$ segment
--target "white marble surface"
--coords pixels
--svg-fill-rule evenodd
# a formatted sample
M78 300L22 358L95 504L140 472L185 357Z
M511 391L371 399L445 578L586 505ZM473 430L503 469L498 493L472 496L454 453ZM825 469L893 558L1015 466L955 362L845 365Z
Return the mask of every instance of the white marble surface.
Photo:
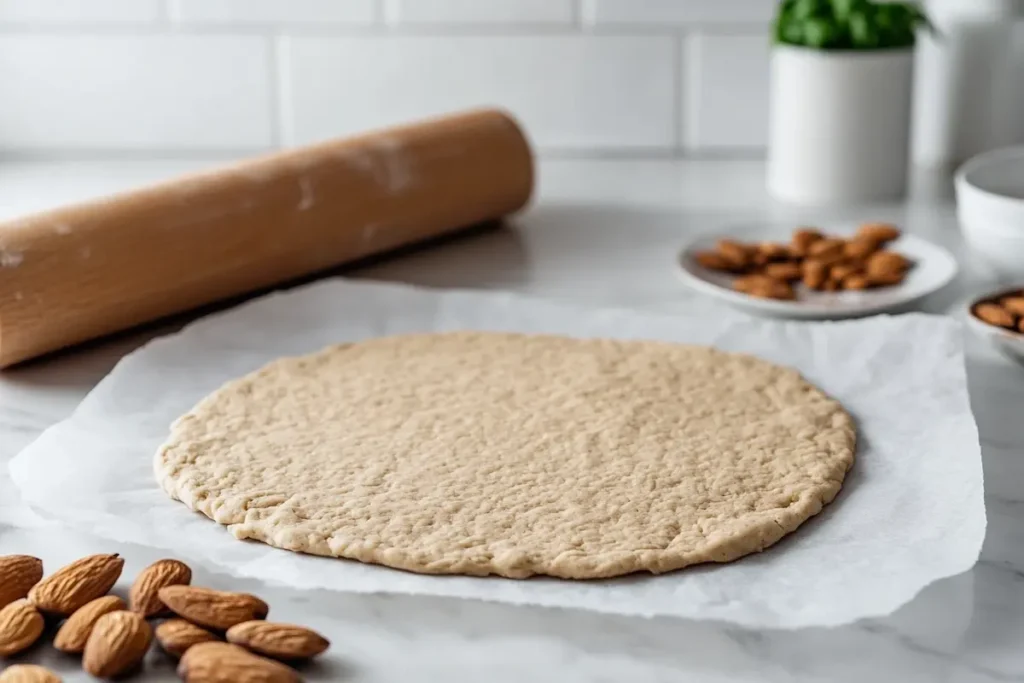
M333 651L306 673L310 680L393 681L761 681L846 681L957 682L1024 681L1024 424L1024 371L970 338L968 366L972 399L982 437L990 527L981 561L972 572L934 584L893 616L841 628L783 632L756 631L664 619L647 620L439 599L304 593L256 585L243 586L269 600L274 618L311 624L333 639ZM563 161L542 164L538 202L508 229L486 233L360 271L358 275L431 285L508 289L570 299L678 312L712 311L716 305L685 290L672 269L675 250L688 234L757 218L826 223L840 220L887 219L962 253L946 184L925 176L908 204L839 210L797 210L772 204L762 191L762 164L748 161ZM0 464L6 461L50 424L63 418L124 353L174 324L98 343L0 374ZM210 160L120 161L0 164L0 217L9 217L62 202L112 191L210 164ZM152 550L70 536L21 507L4 470L0 468L0 551L41 555L50 567L90 552L121 552L128 560L126 577L158 557ZM965 298L993 284L964 256L965 273L953 287L923 304L924 310L957 314ZM67 681L88 680L72 661L40 647L15 661L45 661L63 672ZM171 664L153 653L148 680L171 680ZM197 583L238 587L215 575L199 573Z

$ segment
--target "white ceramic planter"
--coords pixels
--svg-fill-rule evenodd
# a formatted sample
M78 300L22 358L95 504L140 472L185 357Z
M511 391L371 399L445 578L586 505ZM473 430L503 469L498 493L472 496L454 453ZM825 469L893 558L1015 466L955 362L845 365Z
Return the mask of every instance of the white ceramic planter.
M828 51L786 46L774 46L771 61L771 101L768 176L769 191L782 200L807 204L832 204L894 199L906 194L913 78L913 49L873 51Z

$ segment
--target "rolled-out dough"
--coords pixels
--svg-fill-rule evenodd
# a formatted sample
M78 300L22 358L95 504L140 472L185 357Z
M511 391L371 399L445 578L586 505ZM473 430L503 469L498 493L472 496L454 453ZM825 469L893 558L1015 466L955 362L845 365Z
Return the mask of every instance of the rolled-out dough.
M664 572L703 562L727 562L768 547L833 501L854 458L855 430L841 406L792 371L749 356L660 342L599 340L482 332L458 332L389 337L336 346L306 357L281 359L214 392L174 424L154 463L158 480L172 497L226 526L234 536L294 551L359 560L417 572L522 577L538 574L577 579L608 577L640 571Z

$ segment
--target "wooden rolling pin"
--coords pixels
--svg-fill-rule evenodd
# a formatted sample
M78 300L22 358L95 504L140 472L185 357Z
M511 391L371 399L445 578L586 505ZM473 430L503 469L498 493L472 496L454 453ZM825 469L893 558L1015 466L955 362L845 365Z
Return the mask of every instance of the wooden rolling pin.
M529 201L534 184L531 148L514 120L499 112L485 109L274 154L108 198L75 205L0 224L0 367L203 305L258 290L515 212Z

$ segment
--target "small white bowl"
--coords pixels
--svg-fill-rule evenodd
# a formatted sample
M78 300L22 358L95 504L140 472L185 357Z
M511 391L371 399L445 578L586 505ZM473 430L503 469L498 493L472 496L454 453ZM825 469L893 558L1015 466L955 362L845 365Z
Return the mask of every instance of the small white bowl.
M1024 146L990 151L968 160L957 172L954 180L960 226L967 244L1002 277L1024 281Z
M1017 332L989 324L977 318L973 313L974 307L980 303L998 299L1004 296L1020 291L1021 287L1017 287L998 292L994 292L975 299L967 305L965 311L968 327L980 337L989 343L997 350L1010 359L1024 364L1024 333Z

